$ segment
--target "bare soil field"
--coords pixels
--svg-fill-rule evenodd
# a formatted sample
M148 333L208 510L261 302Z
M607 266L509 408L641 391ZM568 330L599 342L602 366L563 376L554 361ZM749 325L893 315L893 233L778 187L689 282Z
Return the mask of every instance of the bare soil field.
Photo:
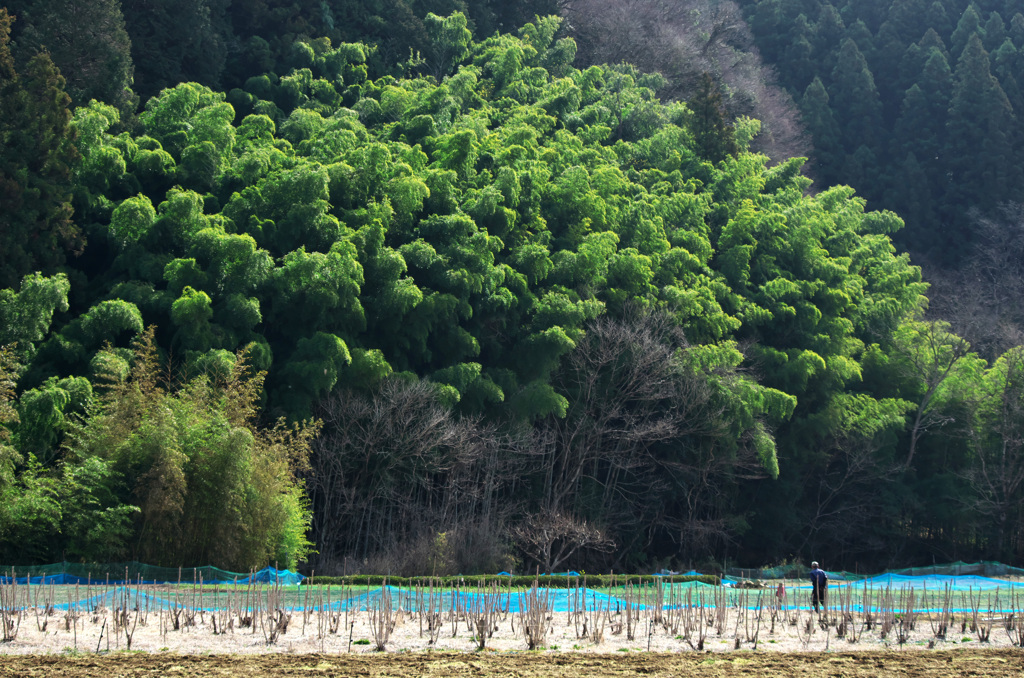
M82 678L148 678L158 676L209 678L239 676L302 676L308 678L351 676L410 678L423 677L496 677L607 678L624 676L671 677L698 675L704 678L755 676L766 678L885 677L918 678L929 677L1016 678L1024 674L1024 653L1018 650L963 650L922 652L886 651L788 653L743 651L724 653L652 653L606 654L539 652L456 653L450 652L291 655L284 653L253 655L184 655L161 653L118 653L77 656L47 655L11 655L0 657L0 676Z
M861 676L1016 678L1024 675L1024 627L1021 601L1015 597L1008 612L996 596L976 601L970 611L915 612L915 605L890 602L870 615L853 613L840 602L821 615L805 610L760 604L760 592L750 598L718 599L720 605L678 606L674 609L620 607L570 611L505 612L468 606L455 609L427 605L427 612L414 612L401 597L350 611L292 607L272 587L242 603L238 600L219 611L206 610L195 600L181 607L152 609L122 597L78 611L52 607L0 608L0 676L120 677L343 676L393 677L446 676L602 678L616 676L754 676L772 678L853 678ZM480 650L479 629L486 629L485 648Z

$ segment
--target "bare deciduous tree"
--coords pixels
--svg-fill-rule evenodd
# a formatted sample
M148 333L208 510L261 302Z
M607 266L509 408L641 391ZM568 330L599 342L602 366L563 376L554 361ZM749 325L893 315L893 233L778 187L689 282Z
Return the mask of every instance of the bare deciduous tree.
M990 360L1011 348L1024 343L1024 307L1019 303L1024 294L1024 203L1005 203L994 214L984 215L976 211L972 215L974 242L970 255L965 264L957 270L931 262L925 257L915 257L922 265L931 284L929 315L948 321L955 332L969 341L978 352Z
M418 545L430 551L439 533L445 533L450 544L458 541L484 558L487 548L499 547L497 538L505 516L517 505L505 494L516 485L523 444L514 433L499 434L495 427L457 415L440 403L435 386L427 382L409 383L389 379L371 396L340 389L319 404L318 415L323 422L322 433L316 441L308 485L314 512L313 537L319 548L316 570L328 573L347 560L357 563L386 554L404 554L411 558ZM400 557L388 569L397 574L403 564ZM490 544L484 544L487 535L492 535Z
M512 528L511 534L517 545L547 573L554 572L573 555L580 550L609 551L614 547L614 542L604 536L603 532L587 522L565 514L554 512L542 512L529 516Z
M682 332L668 315L635 311L621 319L603 318L588 325L586 337L565 360L554 381L571 403L565 418L550 418L542 424L537 446L537 467L542 474L541 509L547 513L585 516L617 544L613 559L604 565L620 568L629 554L646 550L658 539L658 551L669 555L709 550L730 537L726 511L738 478L766 474L751 446L750 431L731 428L726 403L730 373L710 375L695 368L688 358L689 346Z
M567 30L578 42L577 64L627 62L647 72L659 72L667 78L668 84L660 93L663 98L686 100L696 90L702 73L709 73L722 84L727 96L726 105L733 117L749 116L762 121L761 134L754 140L754 147L775 160L810 155L811 146L792 97L778 85L774 72L762 62L738 4L727 0L571 0L562 4L562 12L568 21Z

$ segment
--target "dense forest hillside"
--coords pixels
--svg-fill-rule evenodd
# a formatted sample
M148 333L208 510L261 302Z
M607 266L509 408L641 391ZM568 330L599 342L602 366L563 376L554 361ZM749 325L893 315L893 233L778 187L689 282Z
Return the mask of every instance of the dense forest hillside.
M868 199L870 207L896 210L907 224L893 239L914 253L938 284L936 310L981 344L1002 348L1020 341L1021 315L997 301L1001 287L1016 287L1020 269L1012 264L997 272L991 265L1016 241L1015 205L1024 199L1024 166L1022 158L1024 100L1021 79L1024 68L1024 3L1012 0L903 0L875 2L823 2L816 0L743 0L742 4L763 57L776 65L779 79L798 102L814 146L812 174L821 186L849 183ZM970 302L960 303L963 288L969 288Z
M0 561L137 558L170 565L206 562L233 568L304 561L318 571L463 572L530 567L608 569L780 561L823 553L850 569L931 559L1016 558L1022 554L1024 355L1017 347L983 358L946 323L925 319L927 284L890 239L904 226L896 212L869 210L853 189L803 177L802 161L759 152L760 121L736 114L737 90L720 70L647 73L630 64L579 63L598 39L552 15L523 23L504 3L385 3L194 3L199 30L187 27L191 4L172 13L196 47L172 40L145 4L93 3L76 25L106 29L107 55L58 42L61 3L22 3L26 26L0 11L4 289L0 293ZM742 98L752 111L772 97L766 80ZM719 56L740 53L737 41L707 41Z

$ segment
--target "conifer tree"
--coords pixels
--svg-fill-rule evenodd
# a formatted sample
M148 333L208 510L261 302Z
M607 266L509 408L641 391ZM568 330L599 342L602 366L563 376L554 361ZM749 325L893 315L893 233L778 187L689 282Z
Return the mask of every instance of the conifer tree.
M831 51L842 39L845 33L846 27L841 15L831 3L826 2L821 7L815 27L814 47L822 54Z
M843 180L864 195L880 195L878 171L879 161L873 149L865 144L861 144L854 153L846 156L842 171Z
M813 44L815 50L816 68L818 73L827 74L831 72L835 65L836 59L836 46L842 43L846 30L846 26L840 13L829 3L825 3L821 8L815 28ZM809 83L812 78L808 78L805 82Z
M991 53L1000 47L1007 36L1006 25L999 12L993 11L984 25L983 29L984 41L983 41L985 49Z
M1020 52L1014 45L1012 41L1007 37L995 52L991 54L992 65L994 73L997 77L1013 108L1015 114L1019 114L1024 108L1024 93L1021 89L1020 80L1022 74L1021 67L1024 61Z
M846 37L855 42L868 64L874 63L874 35L863 20L858 20L848 25Z
M935 218L935 206L931 189L931 182L927 172L911 150L906 156L898 171L898 177L891 181L887 182L888 192L886 196L886 203L895 206L899 214L905 219L906 227L916 235L933 223Z
M899 85L905 92L919 77L928 56L926 52L916 43L911 43L900 58L899 73Z
M877 46L876 57L876 64L872 69L887 120L891 121L898 112L902 91L899 80L900 73L899 66L902 58L906 52L906 42L902 40L893 24L887 21L882 26L875 40Z
M817 65L815 59L814 49L806 37L802 35L793 40L785 50L784 59L788 65L786 77L794 88L803 87L813 79Z
M921 28L921 19L928 10L928 4L926 0L895 0L889 10L887 24L888 22L905 45L919 39Z
M1013 42L1015 47L1018 49L1024 48L1024 14L1015 13L1010 22L1010 26L1008 32L1008 36Z
M945 126L948 105L953 93L953 75L948 63L942 53L934 48L929 55L918 82L923 98L924 109L920 112L912 127L908 124L903 128L901 138L907 140L909 148L913 144L919 158L933 165L940 159L945 135ZM942 173L940 169L937 174Z
M195 81L214 88L218 85L226 60L230 28L225 17L225 0L136 0L122 4L127 33L130 37L137 90L144 99L180 82Z
M832 74L832 85L829 89L837 121L843 134L844 145L851 153L863 143L873 147L877 145L882 135L882 108L875 82L866 60L855 41L848 38L843 44L839 54L837 64Z
M841 132L832 112L828 93L819 77L815 78L805 91L800 103L800 107L804 121L813 137L815 149L812 164L817 179L824 185L829 185L835 182L836 170L841 161L842 147Z
M93 98L112 105L119 109L124 117L134 112L137 98L131 90L133 79L133 67L130 51L131 47L118 0L37 0L29 3L31 22L25 29L24 36L28 48L33 51L46 50L67 81L67 90L74 106L88 103Z
M689 125L701 157L716 163L731 155L735 156L739 150L732 128L726 121L726 113L718 87L709 74L704 73L695 93L687 103L693 114Z
M896 139L901 140L905 152L920 152L926 157L934 157L936 138L923 134L929 123L928 106L928 99L921 87L916 83L906 91L901 108L901 113L894 130Z
M9 47L9 36L12 17L0 7L0 160L0 272L0 289L14 286L23 276L35 270L51 273L64 262L66 252L79 252L84 240L72 220L71 193L71 167L77 156L70 127L69 97L64 91L64 80L44 51L29 61L23 74L17 74Z
M953 29L953 25L951 21L944 5L940 0L935 0L928 8L926 15L926 25L933 29L941 36L950 36Z
M927 56L933 48L939 50L948 62L951 57L945 43L940 35L933 28L929 28L918 43L923 53Z
M974 4L972 2L963 12L951 37L951 53L958 58L966 47L972 35L980 33L983 37L983 32L981 18Z
M980 37L975 33L970 38L956 66L954 91L949 107L946 129L948 136L946 150L949 166L952 172L951 197L965 207L972 204L992 208L999 201L1016 198L1021 193L1020 168L1015 159L1015 140L1013 134L1015 117L1010 103L998 80L991 74L989 56L985 51Z

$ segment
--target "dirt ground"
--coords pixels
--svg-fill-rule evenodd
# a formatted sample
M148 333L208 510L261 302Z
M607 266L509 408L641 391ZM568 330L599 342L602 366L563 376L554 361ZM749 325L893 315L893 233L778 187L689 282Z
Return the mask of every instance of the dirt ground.
M494 619L486 650L476 651L476 638L467 611L441 615L440 633L432 639L424 616L396 606L386 652L374 651L375 617L366 610L342 613L291 612L286 630L274 637L267 632L273 615L263 613L243 625L240 611L200 612L195 608L185 617L166 609L128 612L130 627L118 625L118 612L102 606L76 616L57 610L27 609L17 617L1 620L17 633L0 645L0 678L30 676L118 678L271 676L404 678L458 676L495 678L653 676L756 676L762 678L954 677L995 678L1024 676L1024 632L1016 613L978 616L976 629L966 614L953 615L947 633L937 634L937 619L920 616L898 643L896 626L885 631L877 619L870 625L862 617L842 626L834 609L821 618L808 611L791 610L772 615L742 606L690 609L679 608L655 621L652 612L638 613L632 626L623 626L624 612L549 613L540 649L528 651L523 614L504 614Z
M1024 672L1024 652L1017 650L957 650L947 651L884 651L787 653L743 651L724 653L657 653L603 654L532 652L470 653L438 652L328 655L310 654L215 655L211 656L120 652L96 655L8 655L0 657L0 677L135 678L163 676L207 678L233 676L297 676L320 678L339 676L393 677L398 678L484 676L526 678L540 677L598 678L626 676L671 677L698 675L702 678L745 676L798 678L923 677L1019 678Z

